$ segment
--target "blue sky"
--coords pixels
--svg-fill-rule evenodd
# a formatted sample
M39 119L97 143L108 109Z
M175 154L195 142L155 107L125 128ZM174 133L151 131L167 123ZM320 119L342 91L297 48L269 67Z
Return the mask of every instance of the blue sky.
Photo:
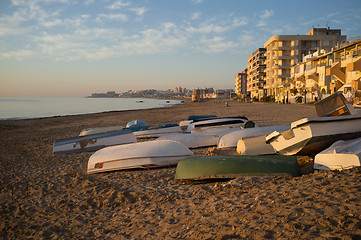
M82 0L0 0L0 97L59 96L87 96L94 92L114 91L119 92L140 89L167 89L180 86L192 89L197 88L213 87L217 89L234 88L234 75L247 67L247 57L274 35L306 34L313 27L323 27L340 28L348 38L361 38L361 2L357 0L334 1L330 0L305 0L301 1L285 0L255 0L251 1L231 0Z

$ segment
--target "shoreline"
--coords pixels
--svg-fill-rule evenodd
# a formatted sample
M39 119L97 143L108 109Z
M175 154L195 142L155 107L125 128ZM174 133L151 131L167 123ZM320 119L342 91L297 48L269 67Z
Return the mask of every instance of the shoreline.
M75 99L108 99L112 100L117 99L134 99L133 105L134 109L128 108L130 109L100 110L89 110L89 112L83 112L78 109L78 113L73 113L70 111L64 111L64 109L58 113L51 113L55 115L50 115L49 112L40 112L42 113L37 112L37 114L41 116L27 117L0 117L0 121L9 120L15 120L36 119L49 118L54 117L69 116L78 115L93 114L109 112L114 112L132 110L138 110L158 108L168 107L169 106L178 104L182 104L185 100L177 99L168 99L146 98L89 98L84 97ZM141 106L147 99L152 101L156 100L159 103L153 103L151 107L147 106L143 106L143 109ZM52 100L55 99L59 99L59 98L45 98L43 99L48 99ZM135 99L144 99L144 101L139 102ZM32 108L39 107L35 105L30 107ZM71 98L66 98L65 97L60 99L73 99ZM175 103L171 103L170 101L176 101ZM67 105L65 105L59 107L63 108ZM165 102L159 102L159 100L163 101ZM21 111L18 112L18 116ZM146 105L150 104L148 102ZM10 115L14 115L13 113ZM48 111L52 112L51 110Z
M43 238L48 239L204 239L270 239L331 238L352 239L361 238L361 216L360 167L343 171L316 171L293 178L281 177L244 177L225 182L210 182L202 184L180 184L174 181L175 167L128 170L87 175L87 162L93 152L78 153L52 156L54 140L76 137L83 128L118 125L123 125L130 121L137 119L145 121L150 125L160 125L168 123L177 123L191 115L246 116L260 126L282 124L317 115L313 106L267 103L241 103L230 101L227 108L222 100L209 102L179 104L164 108L112 112L34 119L0 121L1 176L0 181L0 234L5 239Z

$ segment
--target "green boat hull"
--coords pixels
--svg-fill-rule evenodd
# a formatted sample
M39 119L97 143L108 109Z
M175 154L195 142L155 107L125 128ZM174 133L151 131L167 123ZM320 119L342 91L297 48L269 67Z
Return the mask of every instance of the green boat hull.
M299 175L299 169L296 156L265 155L258 155L254 156L244 155L239 155L237 156L215 156L191 157L183 159L178 163L175 176L175 180L197 180L217 178L235 178L241 176L295 176Z

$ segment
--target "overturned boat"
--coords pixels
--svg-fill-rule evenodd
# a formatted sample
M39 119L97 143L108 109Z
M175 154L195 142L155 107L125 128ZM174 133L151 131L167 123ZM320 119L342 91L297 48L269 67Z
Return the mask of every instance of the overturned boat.
M55 140L53 148L54 155L69 153L81 152L88 151L93 151L109 146L133 143L137 142L136 138L132 131L128 129L120 130L102 133L66 139L60 140Z
M290 125L274 125L276 126L256 127L252 128L238 129L237 131L233 131L222 136L221 135L217 144L217 148L221 149L228 148L235 148L237 145L238 141L242 139L247 137L251 137L263 135L271 133L275 131L285 131L289 129L290 129Z
M177 164L183 158L195 155L187 147L180 143L168 140L158 140L154 141L142 142L124 145L109 147L100 150L96 152L89 158L87 173L95 173L134 168L152 168L173 165Z
M175 180L185 181L186 180L205 180L210 179L233 178L244 176L295 176L299 175L298 165L296 156L281 156L277 155L263 156L242 156L215 156L193 157L182 159L178 164L176 169Z
M146 127L147 125L147 123L143 121L139 120L135 120L128 122L126 125L127 128L135 128Z
M109 126L107 127L90 128L84 129L80 132L79 136L84 136L96 134L101 133L114 131L119 130L121 130L125 127L123 126Z
M242 116L240 117L220 117L208 119L203 119L195 120L191 123L189 124L187 128L187 132L207 131L213 128L225 128L223 127L233 128L231 127L237 128L244 127L246 123L248 120L246 117ZM253 128L255 123L251 122L251 121L247 124L250 125L253 123Z
M323 170L342 170L351 168L356 167L361 165L361 138L345 141L341 140L336 142L326 149L319 153L315 156L314 165L314 169Z
M161 140L171 140L179 142L183 144L189 148L197 148L215 146L217 143L219 136L220 135L208 133L179 133L177 134L172 134L163 136L158 139Z
M215 118L218 116L214 115L192 115L187 118L189 119L180 122L179 125L182 129L182 130L186 130L189 124L193 122L194 121L196 121L202 119L208 119Z
M361 137L361 115L344 115L346 116L322 117L316 117L306 118L296 121L291 124L291 129L281 132L276 131L270 134L266 138L266 142L272 145L272 146L280 155L298 155L313 156L330 146L333 143L339 140L347 140Z
M144 138L158 137L169 134L182 133L182 130L180 126L176 124L169 124L165 125L156 127L147 127L146 129L142 129L135 131L133 131L135 136L137 137Z
M242 155L263 155L276 154L276 152L272 146L272 145L266 143L266 138L267 134L264 135L248 137L245 137L239 140L237 144L237 150L236 148L237 153L238 153Z

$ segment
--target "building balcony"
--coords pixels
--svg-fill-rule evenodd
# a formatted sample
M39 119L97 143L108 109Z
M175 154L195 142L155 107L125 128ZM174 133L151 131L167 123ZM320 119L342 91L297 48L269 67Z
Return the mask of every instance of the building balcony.
M293 46L282 46L277 48L279 50L293 50L296 48Z
M318 82L319 78L319 76L315 73L311 74L308 74L305 76L306 80L312 80L316 82Z
M336 78L341 84L345 84L346 82L346 77L345 73L341 70L340 65L341 65L339 61L338 63L336 63L332 66L331 67L326 69L326 75L330 75Z
M315 68L311 68L305 71L305 75L311 75L316 73L317 69Z
M275 69L288 69L292 67L289 65L279 65L277 64L272 67Z
M295 58L295 56L287 55L279 55L275 57L278 59L291 59Z
M295 75L295 78L303 77L305 74L304 72L298 72L296 73L295 73L294 77Z
M290 76L290 74L278 74L277 73L276 78L289 78Z

